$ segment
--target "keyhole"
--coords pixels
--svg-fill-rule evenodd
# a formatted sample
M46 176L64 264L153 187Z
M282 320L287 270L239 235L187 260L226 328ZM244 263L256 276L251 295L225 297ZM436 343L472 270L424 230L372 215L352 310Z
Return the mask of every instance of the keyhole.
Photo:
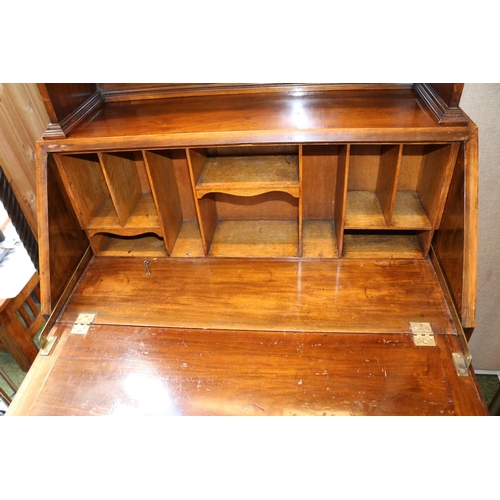
M149 266L149 262L146 258L143 263L146 268L146 276L152 275L151 274L151 272Z

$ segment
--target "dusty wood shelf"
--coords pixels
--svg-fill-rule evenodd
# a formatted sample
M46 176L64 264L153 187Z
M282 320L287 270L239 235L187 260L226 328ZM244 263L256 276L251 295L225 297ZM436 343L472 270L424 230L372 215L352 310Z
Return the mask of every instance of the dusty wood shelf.
M219 257L275 257L279 258L288 257L298 257L298 223L293 221L258 220L260 221L221 221L217 226L210 250L210 256Z
M427 230L432 229L432 225L429 220L420 200L417 194L412 191L397 191L392 217L391 226L400 229L423 229Z
M422 249L415 234L348 234L344 234L344 257L349 258L366 258L389 259L401 258L402 259L416 259L423 258Z
M118 235L127 236L132 236L141 233L153 232L162 237L162 231L153 198L150 194L142 195L124 226L121 225L118 218L110 197L107 197L86 228L90 236L98 232L111 232Z
M386 229L387 225L376 193L372 191L348 191L346 200L345 229Z
M259 156L221 157L215 157L207 158L205 165L196 186L196 192L199 199L209 193L218 192L241 196L253 196L274 191L280 191L288 193L294 197L299 197L299 179L298 158L294 155L286 155Z
M163 240L154 236L147 235L135 238L127 237L119 237L107 236L99 249L98 256L105 257L166 257L167 255Z
M204 252L200 236L199 227L197 221L185 221L182 225L181 229L177 237L175 245L171 254L171 257L204 257Z
M338 258L338 249L334 225L333 221L319 221L313 220L311 221L304 221L303 226L303 251L302 256L305 258Z

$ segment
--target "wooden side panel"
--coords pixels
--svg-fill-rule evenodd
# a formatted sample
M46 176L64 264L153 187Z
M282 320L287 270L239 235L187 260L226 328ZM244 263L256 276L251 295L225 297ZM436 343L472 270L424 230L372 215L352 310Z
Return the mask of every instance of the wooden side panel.
M338 157L338 146L304 146L302 158L303 164L302 181L303 211L303 216L304 220L333 220L334 216L334 196L336 188L336 181Z
M461 144L440 226L434 235L433 246L447 281L464 328L471 328L475 327L476 297L477 247L477 220L478 168L477 131L469 141Z
M336 184L334 206L334 216L336 237L338 246L338 255L341 256L343 251L343 241L346 205L348 178L350 174L350 145L348 145L339 150L339 159L338 163Z
M214 235L218 220L217 209L214 194L209 194L199 200L195 196L195 203L205 255L207 255ZM206 152L197 150L187 150L189 169L190 173L191 185L193 193L196 191L196 184L202 172L206 157Z
M464 87L464 83L431 83L432 86L443 101L450 107L457 107L459 106L462 93Z
M87 100L97 89L96 83L46 83L44 84L39 84L38 87L43 99L47 112L52 123L60 122Z
M422 168L417 188L417 192L424 208L431 223L435 227L439 225L440 218L449 187L451 177L456 160L459 143L445 146L429 146L427 152L424 156L423 161Z
M173 161L170 157L168 152L162 153L151 152L145 151L145 159L153 195L162 226L167 252L171 254L183 222L183 217Z
M380 162L380 166L378 174L376 189L377 194L386 223L390 226L396 195L396 189L402 153L402 146L386 146L382 148Z
M36 238L38 233L37 222L36 183L36 163L35 144L42 134L49 123L49 119L43 105L41 97L35 84L0 84L0 163L33 233Z
M71 200L76 214L80 221L82 229L86 228L109 194L106 186L106 182L97 155L73 156L61 155L59 156L55 155L54 159L59 168L60 175L66 187L67 193Z
M42 314L49 315L89 245L86 235L80 228L78 220L72 208L53 158L45 153L42 148L38 146L37 170L39 237L40 259L40 273Z
M119 221L122 226L126 223L142 194L142 188L135 161L135 159L132 154L122 153L124 154L99 154L102 164L104 174Z

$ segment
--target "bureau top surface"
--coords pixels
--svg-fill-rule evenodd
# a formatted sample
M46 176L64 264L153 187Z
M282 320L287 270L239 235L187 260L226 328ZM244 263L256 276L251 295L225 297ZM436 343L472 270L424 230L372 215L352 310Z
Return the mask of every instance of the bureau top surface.
M122 148L145 147L155 147L156 143L175 146L186 146L247 143L350 141L461 140L470 134L470 127L449 127L437 125L429 113L422 107L418 98L411 89L363 91L354 90L280 94L276 93L263 93L178 97L120 102L108 102L87 121L79 126L67 139L56 142L62 149L93 145L98 148L114 146Z

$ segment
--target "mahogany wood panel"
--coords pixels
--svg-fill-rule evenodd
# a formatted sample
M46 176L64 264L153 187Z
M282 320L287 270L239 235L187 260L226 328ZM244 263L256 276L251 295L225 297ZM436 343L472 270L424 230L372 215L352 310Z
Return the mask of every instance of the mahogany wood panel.
M169 255L172 251L176 240L182 226L183 218L182 210L173 161L167 154L159 154L152 152L144 152L145 156L148 174L150 179L152 192L154 196L158 214L160 218L165 240L165 245Z
M402 149L402 145L393 147L383 147L381 153L379 170L377 180L376 191L385 220L388 225L391 225L394 206L396 195L396 189L399 172Z
M47 112L52 123L60 122L86 101L97 89L96 83L47 83L45 84L38 84L38 88L42 97Z
M49 314L64 290L66 284L69 280L89 245L86 235L80 228L78 220L72 208L56 166L52 157L47 158L41 148L37 148L38 157L37 162L38 210L40 261L40 281L42 309L42 314Z
M478 183L477 160L477 134L475 134L465 144L461 144L439 230L435 232L433 243L434 249L448 283L464 328L471 328L475 327L476 305L475 301L476 293L477 239L477 209Z
M328 141L348 142L353 141L411 141L462 140L469 136L474 126L436 127L433 118L420 107L418 98L411 90L361 91L337 91L312 93L300 96L266 93L246 95L220 95L148 100L140 102L120 102L108 103L87 122L83 124L64 141L45 141L45 146L53 151L82 149L95 151L109 148L132 149L189 146L212 146L238 144L319 142Z
M124 226L134 209L142 194L142 188L136 164L136 155L120 154L99 154L107 184L120 224Z
M464 83L431 83L432 86L446 104L447 106L452 107L457 107L459 106L462 93L464 85Z
M238 197L219 193L214 196L216 203L218 220L222 221L227 220L293 220L298 221L298 199L291 196L288 193L276 192L249 197Z
M431 322L437 333L449 333L453 331L446 305L431 263L427 260L348 261L338 260L331 261L319 260L304 261L261 259L157 259L150 262L151 276L146 276L142 259L126 258L97 258L91 262L81 279L62 316L63 321L73 322L80 312L98 312L97 322L111 324L250 330L261 329L300 331L371 332L409 332L409 321Z
M252 196L273 191L279 191L286 192L295 197L299 196L299 170L297 156L265 156L258 155L252 156L207 158L202 172L196 184L196 194L201 199L205 194L215 192L241 196Z
M82 229L87 228L97 211L109 196L101 166L97 155L93 154L89 155L54 155L53 157L65 186L66 191L81 225ZM112 207L114 214L114 219L116 219L116 213Z
M338 145L330 146L307 146L303 147L302 160L303 165L302 174L302 196L304 200L303 213L304 220L316 220L326 219L333 220L334 216L334 197L336 190L336 182L338 159Z
M437 347L416 347L409 335L383 334L292 333L288 332L202 330L93 325L86 335L69 334L70 327L60 325L53 333L59 338L55 352L47 358L39 358L9 408L8 415L280 415L486 415L487 411L472 374L467 377L457 377L450 352L458 348L455 336L437 335Z
M341 256L343 252L343 239L345 222L346 204L349 171L350 153L350 145L340 148L335 191L334 208L334 218L336 235L338 247L338 255Z

